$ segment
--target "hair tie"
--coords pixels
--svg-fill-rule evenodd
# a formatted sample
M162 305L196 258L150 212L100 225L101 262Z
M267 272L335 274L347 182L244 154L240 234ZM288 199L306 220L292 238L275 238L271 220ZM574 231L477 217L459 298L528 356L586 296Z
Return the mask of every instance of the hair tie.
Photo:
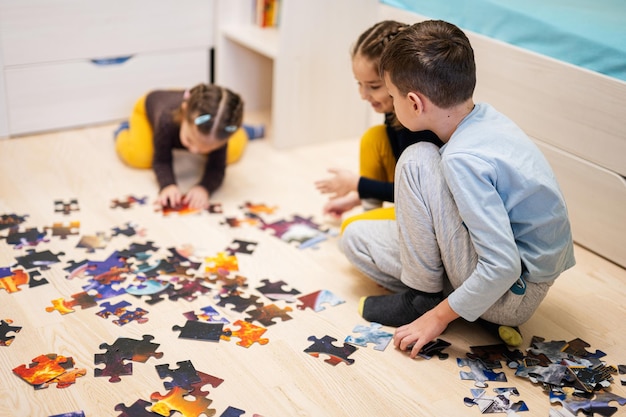
M201 125L209 121L210 121L212 116L209 114L202 114L204 115L197 116L194 120L195 125Z
M229 125L225 127L224 130L229 133L235 132L237 130L237 126L235 125Z

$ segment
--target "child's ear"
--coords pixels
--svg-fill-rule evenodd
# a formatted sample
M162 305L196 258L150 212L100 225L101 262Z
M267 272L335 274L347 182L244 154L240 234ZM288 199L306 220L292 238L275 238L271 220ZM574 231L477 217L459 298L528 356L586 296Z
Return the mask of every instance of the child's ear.
M421 97L416 93L410 91L407 95L407 99L410 101L413 108L414 112L421 113L423 110L424 104Z

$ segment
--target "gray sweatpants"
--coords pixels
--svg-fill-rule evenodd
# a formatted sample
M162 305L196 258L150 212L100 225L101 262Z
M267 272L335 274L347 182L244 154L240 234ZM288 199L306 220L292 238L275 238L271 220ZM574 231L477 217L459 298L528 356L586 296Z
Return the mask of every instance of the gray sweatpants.
M406 148L397 164L395 174L395 221L379 220L362 220L353 222L345 228L341 241L341 247L347 257L356 267L383 287L395 292L400 292L410 288L432 293L443 291L447 294L462 285L476 267L477 256L468 232L461 219L440 167L441 156L437 147L429 143L419 143ZM481 317L495 323L512 326L520 325L529 319L546 295L551 283L527 283L526 291L521 295L508 291L489 308Z

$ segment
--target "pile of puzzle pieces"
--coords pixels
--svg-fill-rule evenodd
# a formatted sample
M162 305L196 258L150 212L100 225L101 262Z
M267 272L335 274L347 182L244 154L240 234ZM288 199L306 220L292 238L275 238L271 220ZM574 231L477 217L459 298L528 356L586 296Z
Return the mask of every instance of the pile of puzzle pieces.
M543 391L548 393L550 403L560 403L563 408L559 410L553 409L555 415L575 415L581 412L587 415L613 416L619 409L611 404L626 405L626 398L610 393L610 387L623 365L616 366L610 365L600 359L607 355L599 350L591 353L585 349L591 346L580 338L569 341L546 341L542 338L535 336L525 354L519 350L511 350L504 344L472 347L466 358L457 358L457 362L460 367L468 367L470 371L460 371L460 379L473 380L477 389L470 390L474 398L464 398L465 405L476 406L483 413L491 413L506 412L513 416L515 412L528 411L526 404L522 401L512 402L511 395L520 396L516 387L494 388L495 396L489 396L486 391L487 381L507 382L507 378L502 366L503 361L509 369L514 369L516 377L525 378L542 387Z

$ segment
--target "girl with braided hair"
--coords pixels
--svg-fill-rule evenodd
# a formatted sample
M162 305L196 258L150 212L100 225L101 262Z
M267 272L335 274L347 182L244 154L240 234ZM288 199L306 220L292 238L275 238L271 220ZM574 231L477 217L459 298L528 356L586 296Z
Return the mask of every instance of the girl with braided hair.
M191 208L204 209L208 208L210 195L223 183L226 165L235 162L239 159L248 140L247 135L242 127L243 111L243 101L239 95L225 88L214 85L200 84L188 90L154 90L138 100L128 123L120 127L116 133L116 150L121 159L132 168L152 168L156 175L160 190L157 202L162 206L175 207L186 203ZM176 182L173 167L173 149L186 149L192 153L207 155L204 172L199 182L183 195Z
M348 224L356 220L371 219L394 220L395 216L393 207L382 207L384 202L394 202L394 175L396 163L403 151L412 144L424 141L430 142L440 146L444 145L435 134L429 131L412 132L400 125L394 113L393 102L379 74L379 60L386 45L399 33L409 26L395 21L387 20L378 23L369 28L359 36L351 52L353 74L357 82L361 98L369 102L374 110L385 115L384 124L371 127L362 136L360 144L360 174L348 170L335 168L328 169L332 176L327 179L316 181L315 186L323 194L332 194L324 209L324 213L339 218L346 212L361 204L366 212L344 219L341 228L342 232Z

